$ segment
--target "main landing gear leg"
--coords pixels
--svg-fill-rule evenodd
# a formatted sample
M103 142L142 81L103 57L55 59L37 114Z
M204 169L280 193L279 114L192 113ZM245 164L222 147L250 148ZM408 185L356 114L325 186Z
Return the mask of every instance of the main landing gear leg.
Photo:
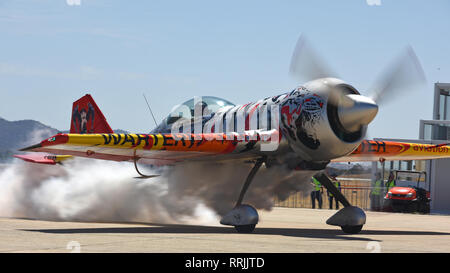
M344 205L344 208L340 210L325 222L330 225L340 226L342 230L346 233L352 234L356 234L360 232L362 228L366 221L366 216L363 210L355 206L352 206L342 193L338 190L328 176L325 173L321 172L314 176L336 199Z
M240 233L251 233L254 229L259 220L259 216L255 208L251 206L246 204L242 204L243 198L255 175L263 163L267 158L263 157L258 159L249 174L241 190L239 197L233 210L229 212L221 219L220 223L224 225L229 225L234 226L236 230Z

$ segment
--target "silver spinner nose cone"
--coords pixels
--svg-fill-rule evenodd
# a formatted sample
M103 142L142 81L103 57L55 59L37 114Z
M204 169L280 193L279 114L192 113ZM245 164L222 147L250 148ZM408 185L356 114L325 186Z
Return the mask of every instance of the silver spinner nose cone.
M350 132L355 132L359 130L361 126L368 125L375 117L378 111L378 105L371 98L359 95L351 94L346 95L347 103L339 105L338 112L339 119L344 128Z

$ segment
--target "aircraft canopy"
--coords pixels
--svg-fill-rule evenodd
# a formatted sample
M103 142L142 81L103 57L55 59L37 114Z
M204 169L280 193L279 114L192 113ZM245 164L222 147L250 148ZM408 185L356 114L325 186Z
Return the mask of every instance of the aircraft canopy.
M199 114L203 116L207 116L211 115L215 113L220 109L225 107L230 108L236 105L224 99L212 96L203 96L201 97L196 97L185 102L180 105L175 106L166 119L167 124L171 124L175 122L181 118L189 119L189 120L194 118L195 111L198 111Z

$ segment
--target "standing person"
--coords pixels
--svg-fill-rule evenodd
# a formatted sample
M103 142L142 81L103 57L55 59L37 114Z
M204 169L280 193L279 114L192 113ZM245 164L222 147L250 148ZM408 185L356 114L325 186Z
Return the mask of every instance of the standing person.
M394 177L394 172L391 171L389 175L388 181L387 181L385 186L386 188L386 193L389 192L390 189L396 186L395 180Z
M311 193L312 208L315 209L315 201L317 198L319 209L322 209L322 197L323 189L321 184L316 178L312 177L312 182L314 186L314 188L312 192Z
M371 205L371 209L376 211L380 210L381 205L382 185L381 173L376 173L376 177L370 193Z
M329 203L329 207L330 211L332 209L333 199L335 199L336 209L339 209L339 202L336 197L334 197L332 193L327 190L327 192ZM334 175L330 175L330 177L333 183L338 190L341 191L341 183L336 179L336 175L332 174Z

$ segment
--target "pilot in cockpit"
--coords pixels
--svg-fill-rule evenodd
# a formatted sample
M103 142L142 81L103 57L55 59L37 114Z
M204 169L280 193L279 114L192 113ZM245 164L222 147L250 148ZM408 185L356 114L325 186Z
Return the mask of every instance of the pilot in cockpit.
M194 115L200 115L199 117L209 116L213 113L212 112L209 108L206 102L202 101L195 103L194 109L191 110L191 114L193 118L198 118Z

